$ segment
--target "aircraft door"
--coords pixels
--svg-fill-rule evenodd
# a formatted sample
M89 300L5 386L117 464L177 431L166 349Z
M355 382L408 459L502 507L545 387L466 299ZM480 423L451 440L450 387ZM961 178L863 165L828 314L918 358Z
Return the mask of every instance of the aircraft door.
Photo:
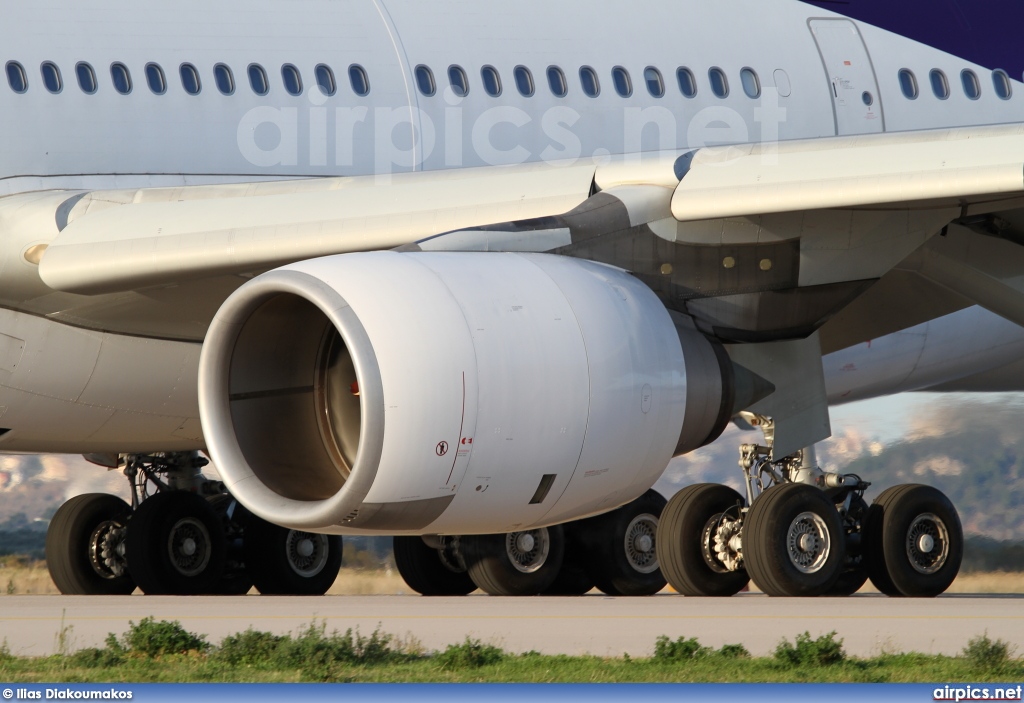
M884 131L884 118L875 74L865 45L856 25L852 21L844 19L811 19L809 24L830 83L829 89L832 97L837 135L872 133Z

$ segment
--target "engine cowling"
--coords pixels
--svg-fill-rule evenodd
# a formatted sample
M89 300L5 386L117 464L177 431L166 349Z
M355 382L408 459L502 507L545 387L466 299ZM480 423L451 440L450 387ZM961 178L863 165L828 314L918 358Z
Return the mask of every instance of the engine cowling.
M209 329L200 361L200 411L209 452L233 495L266 520L293 528L344 533L425 533L458 534L512 531L562 522L611 509L640 495L656 481L673 455L715 439L731 413L729 362L698 331L674 321L653 292L629 274L606 265L544 254L375 252L307 260L258 276L228 297Z

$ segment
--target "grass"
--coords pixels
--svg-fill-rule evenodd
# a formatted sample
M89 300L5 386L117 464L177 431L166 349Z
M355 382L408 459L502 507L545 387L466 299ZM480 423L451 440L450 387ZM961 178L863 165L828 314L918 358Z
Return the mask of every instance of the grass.
M0 557L0 595L27 595L32 594L55 595L59 593L48 572L44 561L33 561L14 556ZM351 568L347 567L342 569L336 581L328 592L329 595L382 595L411 594L411 592L395 569Z
M353 568L347 567L342 569L336 581L329 591L328 595L388 595L413 593L394 569ZM0 558L0 595L57 594L57 590L49 576L44 562L9 556ZM1024 594L1024 572L974 572L960 574L949 589L948 593L1007 594ZM868 581L861 593L877 592Z
M966 681L1015 682L1024 678L1024 661L1015 658L1011 646L983 635L973 638L960 655L888 654L866 659L848 657L834 631L815 638L805 631L792 642L782 639L773 656L754 658L740 645L727 645L717 650L702 645L695 639L658 637L652 658L545 655L534 652L515 654L471 638L438 652L425 652L416 641L400 640L379 630L365 636L357 631L327 632L324 625L315 623L286 636L251 630L229 636L215 646L173 622L145 618L119 636L111 634L105 646L45 657L16 657L0 645L0 679L12 683L53 682L611 682L961 682Z

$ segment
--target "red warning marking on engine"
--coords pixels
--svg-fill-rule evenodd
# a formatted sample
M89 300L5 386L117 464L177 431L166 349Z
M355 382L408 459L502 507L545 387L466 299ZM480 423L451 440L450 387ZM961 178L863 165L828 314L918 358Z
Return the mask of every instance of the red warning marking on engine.
M851 61L848 60L844 60L844 65L846 66L850 66L852 65Z
M465 445L474 443L472 438L465 438L465 437L461 439L461 444Z
M448 449L448 442L442 441L437 444L435 452L439 456L443 456L447 453Z

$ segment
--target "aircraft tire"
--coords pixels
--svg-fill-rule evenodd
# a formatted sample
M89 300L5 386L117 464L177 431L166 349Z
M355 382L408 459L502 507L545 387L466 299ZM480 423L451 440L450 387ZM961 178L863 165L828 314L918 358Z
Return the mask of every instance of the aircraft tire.
M836 582L825 594L826 596L837 597L849 596L857 592L865 584L868 579L867 570L862 564L845 570L841 573L839 578Z
M899 595L910 597L934 597L947 590L958 574L963 554L963 534L959 517L953 505L943 493L933 487L917 484L904 484L887 489L878 498L872 508L875 520L871 534L874 550L872 580L878 588L875 578L883 563L887 577Z
M668 584L659 567L657 552L657 533L659 521L666 504L665 497L651 488L637 499L610 512L581 521L579 533L588 557L586 568L598 589L611 596L648 596L660 591Z
M739 518L738 509L744 502L740 494L728 486L717 484L695 484L678 491L667 503L659 520L656 548L661 572L672 587L681 595L722 597L731 596L742 590L750 581L745 569L730 571L714 555L712 529L717 521L728 511L736 509L735 518Z
M182 491L160 492L144 500L132 515L128 525L125 545L129 571L141 590L148 595L193 595L218 593L225 568L226 541L223 524L207 500L193 493Z
M543 595L560 596L578 596L586 594L596 586L592 577L587 573L587 565L593 558L581 541L581 530L587 524L588 520L584 520L562 524L565 541L565 549L562 565L554 581L548 588L544 590Z
M847 517L860 521L861 529L859 536L861 540L851 546L848 534L848 540L846 544L846 554L847 566L843 569L837 582L825 595L832 597L848 596L857 592L867 581L869 577L866 557L864 555L864 538L865 522L869 511L869 507L860 494L854 494L851 499L848 511ZM860 560L855 560L858 555ZM830 496L835 500L836 496Z
M894 490L901 486L894 486L885 490L877 497L868 510L864 520L863 529L863 539L864 561L871 583L880 592L887 596L896 597L903 595L892 581L885 563L883 535L883 526L885 507L891 500L895 494Z
M425 596L465 596L478 588L465 570L461 570L457 565L443 555L441 550L428 546L419 536L394 536L393 541L393 552L397 568L405 583L414 591Z
M512 596L538 595L544 592L555 580L562 565L565 546L563 528L559 525L548 527L503 534L463 536L460 541L470 577L480 589L491 595Z
M841 519L834 505L820 489L807 484L788 483L770 487L754 501L744 523L742 539L747 570L758 587L769 596L819 596L828 593L840 578L844 561L845 537Z
M251 514L246 508L239 503L229 494L225 493L210 499L210 504L218 515L225 527L226 540L225 573L215 590L218 595L245 595L253 588L253 581L244 565L244 542L242 538L244 524Z
M66 595L129 595L137 585L128 571L120 561L111 566L110 559L118 559L112 553L123 536L123 531L132 509L125 501L114 495L94 493L76 496L61 505L52 518L46 536L45 553L48 570L59 591Z
M298 595L317 596L324 595L336 580L341 567L343 552L342 536L312 533L295 530L273 524L250 513L245 522L243 538L243 552L247 571L256 589L263 595Z

